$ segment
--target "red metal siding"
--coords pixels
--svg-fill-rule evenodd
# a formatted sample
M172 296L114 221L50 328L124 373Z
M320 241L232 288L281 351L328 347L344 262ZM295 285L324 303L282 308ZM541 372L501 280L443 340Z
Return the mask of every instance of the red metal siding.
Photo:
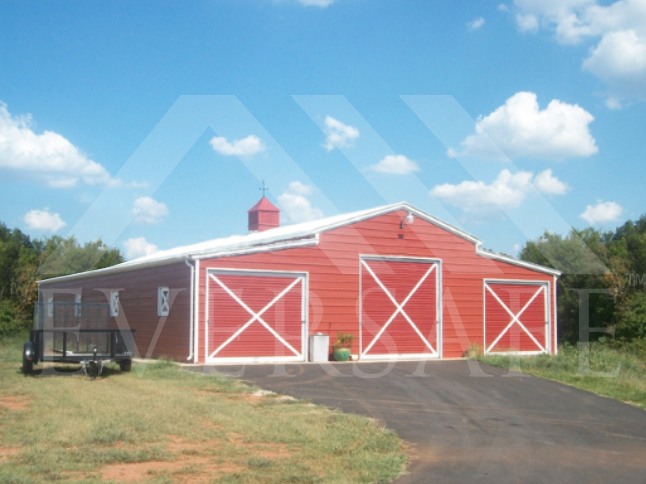
M436 315L436 293L437 265L425 262L398 262L390 260L364 260L361 274L362 312L362 339L363 353L371 356L382 355L430 354L437 349ZM398 311L386 290L403 310ZM421 337L412 325L420 331ZM403 314L407 315L410 321Z
M65 281L43 281L40 286L40 301L46 301L46 295L51 291L69 290L80 291L83 303L109 303L109 295L111 290L119 290L121 310L130 327L135 330L135 342L142 357L150 353L153 358L163 356L183 361L189 356L190 314L190 269L182 262L159 267L142 269ZM157 315L157 305L158 299L157 288L164 285L174 291L179 291L173 302L169 315L166 319L156 344L152 344L155 332L162 318ZM73 301L73 296L59 293L53 295L55 301ZM110 318L110 327L117 329L115 318Z
M258 270L282 270L308 273L309 334L322 332L330 335L332 343L339 331L356 334L356 338L352 350L353 354L359 354L359 341L360 255L399 256L440 259L442 263L443 342L442 357L461 357L473 342L482 347L484 343L483 280L489 278L542 281L553 283L553 276L500 261L496 261L477 255L474 244L438 226L416 218L414 224L407 224L403 230L399 229L402 218L406 216L406 212L401 210L326 232L321 234L319 244L315 246L236 256L202 260L200 265L199 286L200 294L198 352L200 362L204 359L205 284L207 268L232 268ZM552 305L552 321L554 312Z
M293 357L303 354L302 343L302 300L303 282L302 278L243 275L214 274L209 276L209 330L208 347L209 355L225 358L240 357ZM298 353L295 353L270 331L259 319L268 325ZM244 303L251 311L245 310Z

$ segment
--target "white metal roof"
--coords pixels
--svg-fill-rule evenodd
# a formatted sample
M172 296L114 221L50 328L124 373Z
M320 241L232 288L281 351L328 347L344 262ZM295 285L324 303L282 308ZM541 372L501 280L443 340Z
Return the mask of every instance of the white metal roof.
M290 225L244 235L236 235L162 251L106 268L44 280L40 283L78 278L136 269L149 266L156 266L189 259L213 258L247 253L262 252L300 246L314 245L318 243L320 233L398 210L406 210L419 217L475 244L477 253L486 257L499 260L549 274L560 275L559 271L485 251L480 248L482 242L476 237L428 214L405 202L392 204L361 211L333 216L313 221Z

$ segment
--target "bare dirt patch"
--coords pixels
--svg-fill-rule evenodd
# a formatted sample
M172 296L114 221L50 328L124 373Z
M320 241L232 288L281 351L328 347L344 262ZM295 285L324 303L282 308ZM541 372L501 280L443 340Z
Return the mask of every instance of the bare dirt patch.
M181 454L185 453L194 454L209 449L217 448L221 443L216 439L210 439L205 441L195 442L187 442L177 436L171 436L171 443L167 445L167 449L174 454Z
M167 450L176 455L176 460L170 461L154 461L135 463L123 463L104 466L100 471L101 476L103 481L115 481L127 483L135 483L144 482L159 473L174 475L190 475L190 483L197 483L205 482L217 475L241 471L245 468L229 463L218 463L210 456L198 455L222 445L216 438L197 442L188 442L178 436L170 436L170 443L166 445Z
M20 449L16 448L6 448L0 447L0 462L3 462L8 460L12 457L16 455L20 452Z
M13 396L2 395L0 398L0 408L3 408L14 411L20 411L28 409L28 401L26 397L21 395Z
M158 473L179 474L195 474L196 476L191 478L191 483L201 482L215 475L235 472L243 470L241 467L229 464L217 464L207 457L192 456L190 457L184 457L172 462L149 462L118 464L109 465L104 467L101 472L103 481L115 481L129 483L143 482Z
M291 456L292 452L284 444L275 443L271 444L267 444L257 445L253 446L252 450L257 456L272 460L282 458L286 458Z

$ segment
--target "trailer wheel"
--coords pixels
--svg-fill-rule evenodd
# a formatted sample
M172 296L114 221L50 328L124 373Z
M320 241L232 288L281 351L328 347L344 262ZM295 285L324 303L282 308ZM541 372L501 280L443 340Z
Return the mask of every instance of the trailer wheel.
M33 359L33 352L31 343L25 343L24 346L22 366L22 372L26 375L30 375L33 371L33 367L34 363L32 357Z
M130 359L126 359L128 360L123 360L119 361L120 369L123 372L130 372L131 370L132 364L132 360Z

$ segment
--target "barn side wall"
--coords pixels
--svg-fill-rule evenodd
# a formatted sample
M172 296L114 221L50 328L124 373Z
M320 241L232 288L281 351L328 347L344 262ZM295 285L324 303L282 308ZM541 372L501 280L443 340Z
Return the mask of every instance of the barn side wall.
M109 303L109 294L111 290L119 290L121 310L131 328L135 330L135 342L141 356L166 357L178 360L184 360L189 356L191 270L183 262L163 266L88 277L65 281L43 281L40 285L39 300L46 302L51 290L55 302L74 302L74 295L63 291L81 292L83 303ZM157 313L158 295L158 287L165 287L178 291L156 345L152 346L153 336L161 320ZM116 329L116 320L111 316L110 327Z
M204 337L206 273L209 268L294 271L309 273L309 334L321 332L331 335L331 342L339 331L359 335L359 255L401 256L442 259L443 345L443 358L461 357L473 342L482 346L484 336L483 279L511 279L549 282L552 294L553 276L507 263L493 260L477 255L474 244L438 226L417 218L412 225L406 224L402 231L399 227L407 212L397 211L320 234L320 243L316 246L204 260L200 262L199 284L198 359L204 362ZM554 302L552 298L551 303L552 334L554 332ZM359 352L357 338L352 349L353 355Z

